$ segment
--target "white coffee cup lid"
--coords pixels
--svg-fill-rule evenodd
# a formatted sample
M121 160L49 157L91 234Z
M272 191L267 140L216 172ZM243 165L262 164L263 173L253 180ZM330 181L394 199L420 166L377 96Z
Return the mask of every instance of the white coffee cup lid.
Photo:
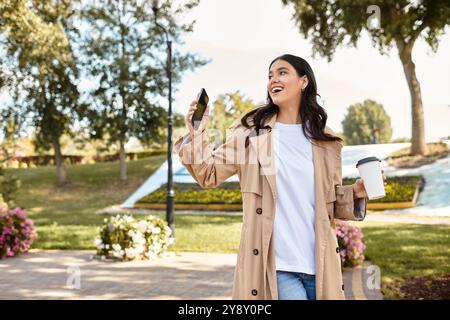
M358 166L368 162L377 161L381 162L382 161L378 158L373 156L369 157L367 157L359 160L356 165L357 168Z

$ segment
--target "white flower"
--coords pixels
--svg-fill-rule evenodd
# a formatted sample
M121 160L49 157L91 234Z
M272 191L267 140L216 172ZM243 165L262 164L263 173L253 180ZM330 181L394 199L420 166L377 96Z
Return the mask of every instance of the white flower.
M162 230L158 227L154 228L152 231L152 233L157 234L159 234L161 231Z
M124 252L125 251L121 250L119 251L115 251L113 252L113 256L119 258L123 258Z
M148 222L144 220L140 220L138 223L137 228L141 233L145 233L146 229L147 231L148 226Z
M145 239L142 235L143 234L137 233L135 233L132 237L133 242L137 245L141 245L145 244L146 240Z
M125 251L125 253L127 257L132 259L133 258L135 257L136 253L134 249L135 248L126 248Z
M101 239L100 238L96 238L94 241L94 245L98 248L101 249L103 245L103 243Z
M146 252L146 256L150 259L148 260L155 260L157 257L156 253L155 253L151 251L150 250L147 254Z
M134 237L135 233L133 230L129 230L128 233L128 234L130 237Z
M137 246L136 245L135 250L136 254L140 254L139 255L143 253L144 251L144 247L141 245Z
M121 250L122 249L120 245L121 244L113 244L112 246L113 250L117 252Z
M170 237L168 240L168 244L170 245L174 244L175 240L175 238L174 237Z

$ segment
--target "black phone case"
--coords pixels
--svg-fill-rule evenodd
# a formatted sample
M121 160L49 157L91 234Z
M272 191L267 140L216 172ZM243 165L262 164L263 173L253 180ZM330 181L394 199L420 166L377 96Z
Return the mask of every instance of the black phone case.
M197 129L200 124L200 120L201 121L205 111L208 104L209 98L204 88L202 88L197 97L197 108L194 112L191 119L191 123L195 130L196 129Z

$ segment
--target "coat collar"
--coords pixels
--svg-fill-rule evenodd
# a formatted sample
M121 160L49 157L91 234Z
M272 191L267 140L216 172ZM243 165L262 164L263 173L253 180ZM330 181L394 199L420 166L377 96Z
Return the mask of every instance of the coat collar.
M278 113L276 113L266 120L265 125L265 126L270 128L271 129L267 129L268 133L271 133L271 131L275 126L276 121L277 119ZM311 141L312 144L318 147L321 147L326 148L329 144L326 142L312 138ZM327 126L325 126L324 132L329 134L334 135L334 132ZM265 132L262 132L264 133L257 136L256 135L256 134L250 138L254 138L257 137L257 139L259 139L263 136Z
M250 143L256 152L257 158L260 164L262 173L268 180L274 199L276 199L276 171L273 150L272 130L275 126L275 123L277 119L277 113L276 113L267 120L266 120L265 125L269 129L263 129L258 136L255 132L249 136ZM325 193L329 191L329 187L331 186L334 172L334 163L332 157L327 157L327 150L333 144L312 138L311 141L312 147L315 176L316 191ZM325 132L330 134L334 134L326 125ZM325 166L328 166L327 170L323 170ZM322 188L317 189L317 185Z

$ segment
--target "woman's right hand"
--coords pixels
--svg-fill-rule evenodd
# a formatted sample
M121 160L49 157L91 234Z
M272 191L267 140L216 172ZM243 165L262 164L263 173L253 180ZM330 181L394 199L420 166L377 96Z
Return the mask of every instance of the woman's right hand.
M194 112L197 108L197 101L195 100L191 102L188 112L185 116L185 122L188 128L192 138L197 134L203 132L206 128L208 120L209 106L209 104L206 108L201 121L200 124L196 130L192 125L191 120L191 119Z

